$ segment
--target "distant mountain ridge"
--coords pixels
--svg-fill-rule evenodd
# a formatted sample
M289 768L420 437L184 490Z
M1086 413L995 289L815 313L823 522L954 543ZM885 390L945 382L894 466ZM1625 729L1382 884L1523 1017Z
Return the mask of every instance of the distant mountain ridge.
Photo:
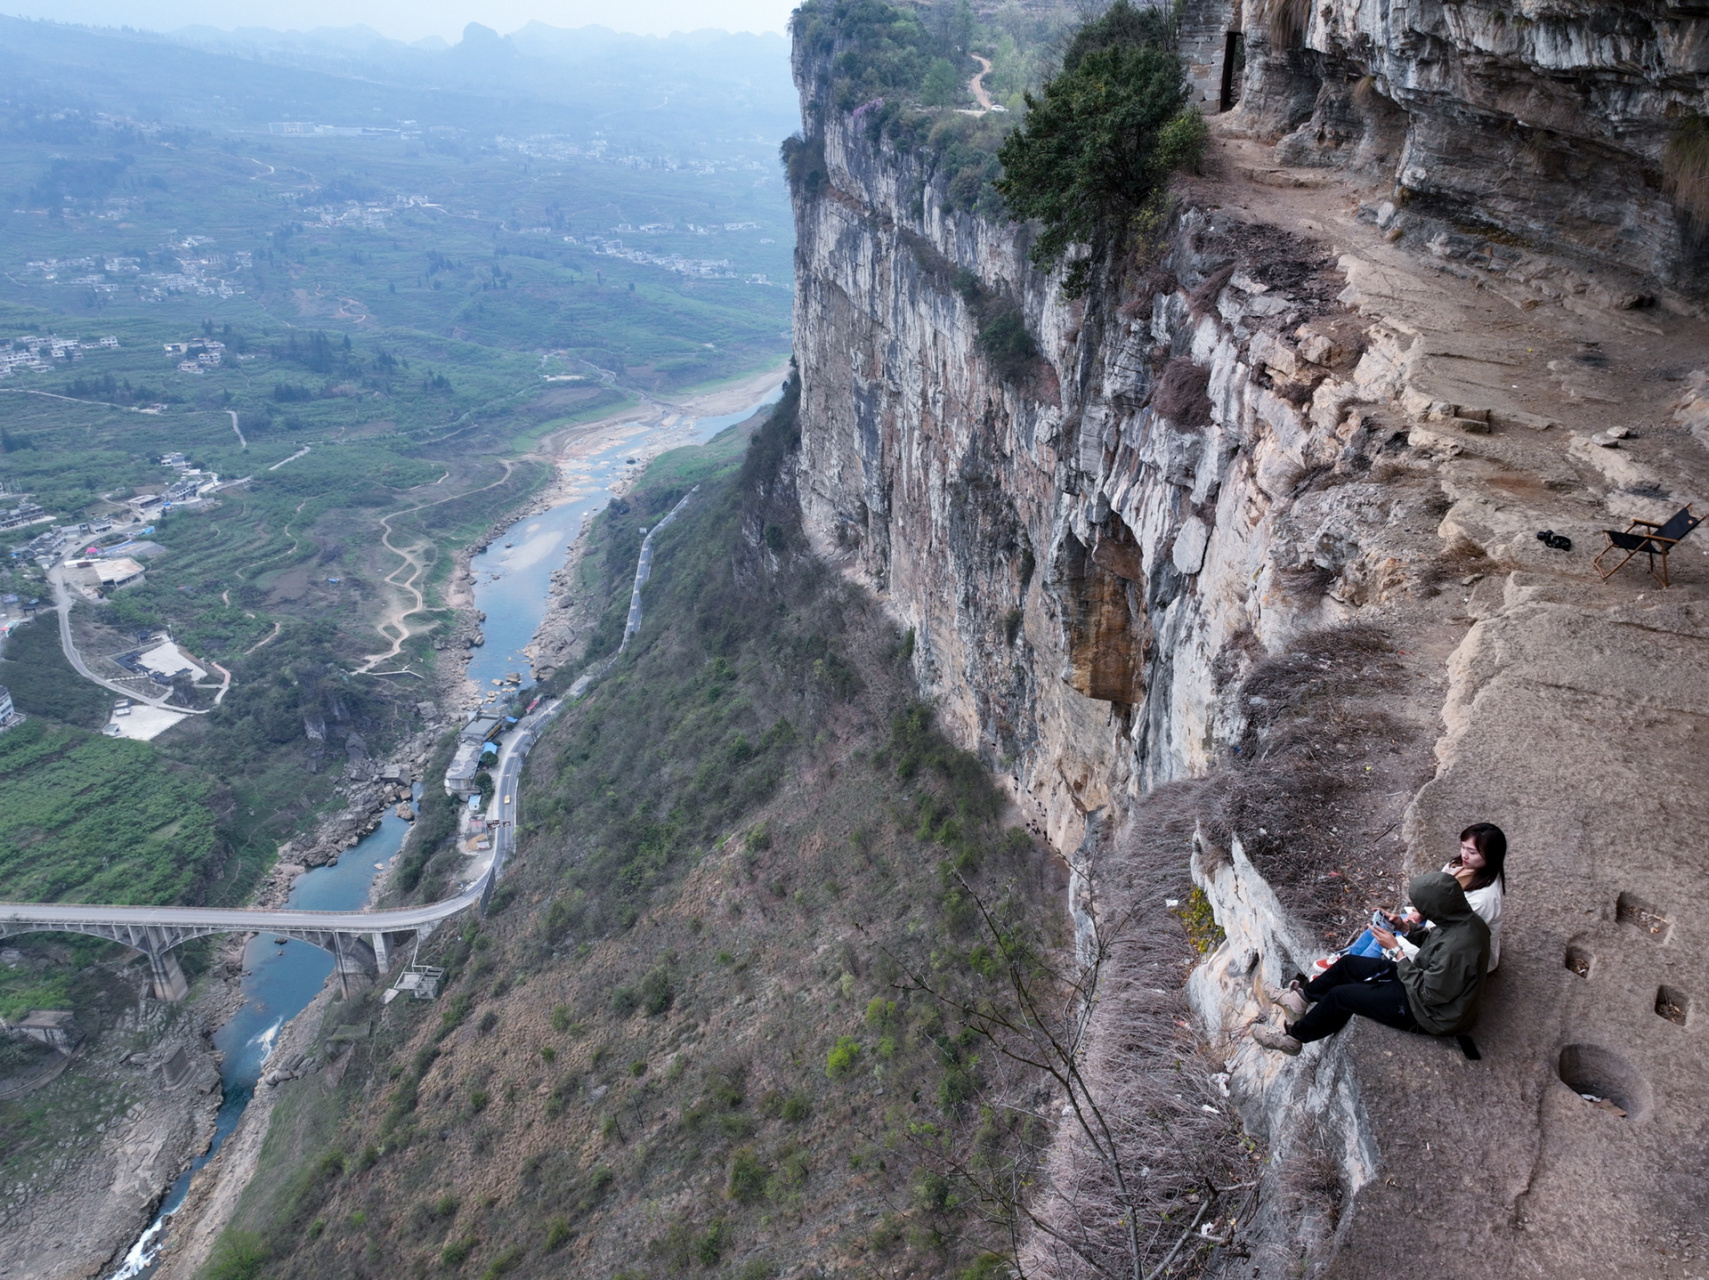
M199 25L165 33L81 26L0 16L0 73L26 101L39 89L61 101L73 91L86 109L178 124L249 131L279 120L390 127L414 125L479 133L555 132L580 120L618 141L663 153L692 152L709 118L727 126L730 137L780 139L794 128L797 103L790 77L788 45L782 36L706 30L661 37L630 35L599 27L560 30L535 21L508 36L473 22L454 46L435 39L408 44L363 26L297 32L250 28L229 32Z

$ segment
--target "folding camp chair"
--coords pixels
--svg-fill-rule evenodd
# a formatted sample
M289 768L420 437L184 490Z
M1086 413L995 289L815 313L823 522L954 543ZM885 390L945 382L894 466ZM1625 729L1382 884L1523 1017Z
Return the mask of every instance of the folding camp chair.
M1702 522L1704 518L1692 516L1690 504L1662 524L1634 519L1625 532L1605 530L1608 544L1592 563L1605 581L1638 554L1646 554L1649 559L1649 573L1665 587L1669 585L1667 563L1668 552ZM1619 562L1605 569L1602 564L1603 559L1617 550L1627 553ZM1662 571L1657 574L1656 561L1659 556Z

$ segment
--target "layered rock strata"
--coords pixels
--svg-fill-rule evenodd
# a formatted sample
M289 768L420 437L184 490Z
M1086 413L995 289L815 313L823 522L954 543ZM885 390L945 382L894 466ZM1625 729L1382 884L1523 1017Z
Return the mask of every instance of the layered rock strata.
M1243 128L1274 143L1277 159L1291 165L1352 167L1392 185L1392 199L1460 231L1497 231L1496 248L1525 244L1640 273L1668 285L1701 294L1709 258L1709 189L1680 175L1702 162L1703 119L1709 112L1709 7L1691 0L1519 0L1414 0L1380 5L1348 0L1195 0L1187 6L1186 45L1202 110L1235 109Z

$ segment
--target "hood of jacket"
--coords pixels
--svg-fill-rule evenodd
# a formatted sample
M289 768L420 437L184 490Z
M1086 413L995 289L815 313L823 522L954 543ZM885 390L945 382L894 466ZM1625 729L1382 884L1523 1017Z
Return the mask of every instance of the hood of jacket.
M1413 905L1425 919L1440 927L1462 923L1475 914L1472 909L1461 886L1451 874L1443 872L1431 872L1414 877L1409 884L1408 895Z
M1397 974L1406 990L1409 1007L1421 1029L1436 1036L1467 1031L1477 1020L1479 994L1491 955L1489 926L1472 910L1460 885L1449 873L1434 872L1413 878L1408 893L1415 908L1436 927L1429 930L1415 957L1397 962Z

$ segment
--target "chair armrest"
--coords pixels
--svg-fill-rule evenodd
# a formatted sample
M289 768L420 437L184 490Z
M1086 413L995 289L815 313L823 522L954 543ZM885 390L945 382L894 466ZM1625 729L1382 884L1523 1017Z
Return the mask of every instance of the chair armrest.
M1628 533L1633 527L1642 526L1653 529L1658 529L1664 526L1662 523L1633 519L1628 527Z

